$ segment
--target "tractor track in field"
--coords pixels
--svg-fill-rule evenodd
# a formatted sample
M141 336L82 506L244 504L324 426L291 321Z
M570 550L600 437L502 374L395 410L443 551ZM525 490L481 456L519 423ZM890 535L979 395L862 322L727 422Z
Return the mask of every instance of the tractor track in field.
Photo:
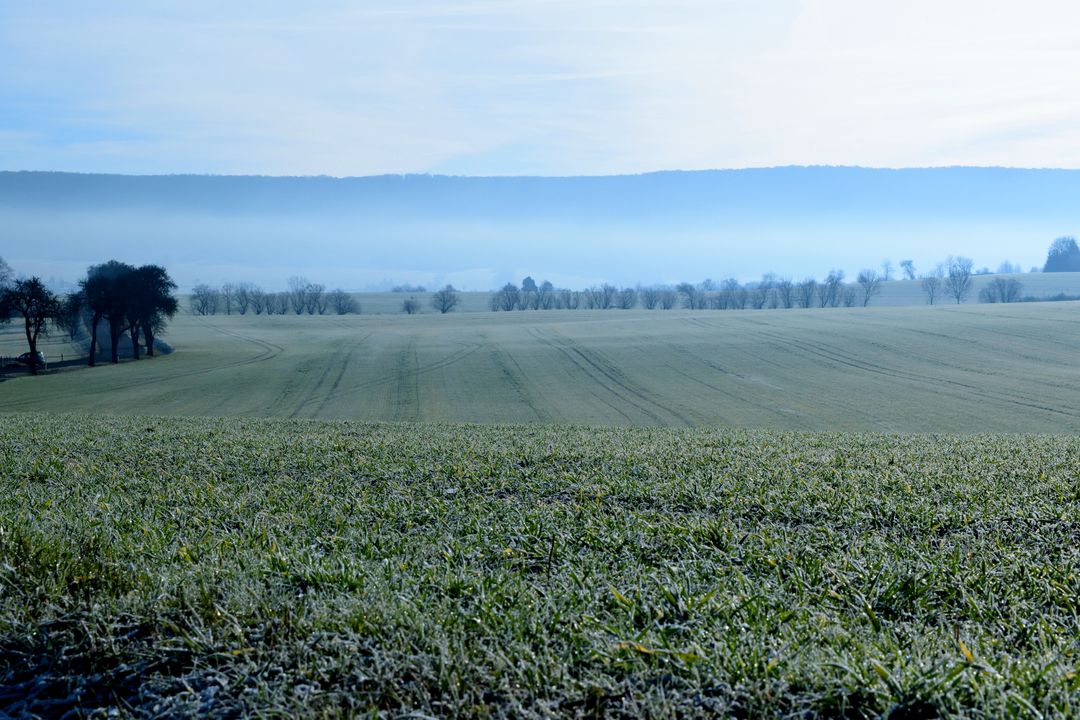
M393 379L392 398L392 410L395 421L417 421L419 417L419 358L416 349L416 335L409 337L407 344L400 349L395 365L396 371Z
M333 362L327 362L315 383L308 388L304 397L287 416L293 418L297 417L311 405L318 403L311 417L319 417L330 401L341 395L339 389L341 382L352 363L354 356L370 337L370 332L358 338L354 338L346 353L334 353L331 357ZM328 383L328 379L333 373L333 378L324 392L320 392Z
M180 378L186 378L209 374L232 368L256 364L270 360L284 352L284 348L279 345L231 331L206 322L207 326L222 334L254 345L260 349L258 353L250 357L239 359L208 367L171 373L166 377L170 381ZM111 384L101 390L104 394L143 386L155 379L126 379L121 382ZM33 399L22 402L15 402L10 407L14 408L33 407ZM160 360L163 358L156 357L152 360ZM128 363L141 361L128 361Z
M539 408L533 395L529 390L526 380L526 374L510 353L499 347L497 343L491 342L488 346L491 359L505 381L513 390L523 404L528 407L538 421L550 422L550 415Z
M807 354L820 358L838 366L852 368L863 372L880 375L895 380L901 380L912 383L917 387L937 386L951 392L956 397L974 397L995 402L1002 402L1072 418L1080 417L1080 414L1015 398L1009 394L989 392L977 385L969 383L900 370L853 359L842 354L842 350L823 343L797 339L766 332L758 332L764 337L769 337L783 346L800 349Z
M552 331L539 328L530 328L529 333L543 343L557 350L576 367L603 387L610 393L655 422L665 425L663 414L673 418L686 425L693 425L692 421L681 413L650 398L646 390L630 379L613 363L598 352L583 347L571 340ZM627 414L610 403L606 403L629 420L633 420Z

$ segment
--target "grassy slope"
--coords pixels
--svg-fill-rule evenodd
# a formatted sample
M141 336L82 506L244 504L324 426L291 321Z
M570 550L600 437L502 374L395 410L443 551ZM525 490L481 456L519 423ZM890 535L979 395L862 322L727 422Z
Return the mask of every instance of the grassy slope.
M1076 661L1080 558L1080 442L1055 437L812 435L735 431L388 425L238 420L116 419L20 415L0 422L0 715L117 705L139 714L345 714L373 709L452 715L794 715L927 717L977 707L987 716L1075 715L1080 698Z
M545 313L472 313L446 316L248 317L177 317L166 337L178 350L173 354L151 360L0 382L0 405L3 409L191 415L227 415L368 420L575 423L603 425L713 425L820 430L1080 432L1080 313L1076 303L735 312L557 311Z

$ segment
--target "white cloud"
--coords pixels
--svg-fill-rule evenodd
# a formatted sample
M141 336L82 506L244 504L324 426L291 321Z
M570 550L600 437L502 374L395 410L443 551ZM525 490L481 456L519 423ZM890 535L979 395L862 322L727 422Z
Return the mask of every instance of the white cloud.
M909 165L988 164L1080 167L1080 10L1068 2L869 2L862 0L679 1L543 0L452 2L374 0L303 8L293 3L213 4L112 3L8 6L0 11L0 92L8 101L0 116L4 167L145 172L356 174L439 171L479 174L565 174L631 172L659 169L814 164Z

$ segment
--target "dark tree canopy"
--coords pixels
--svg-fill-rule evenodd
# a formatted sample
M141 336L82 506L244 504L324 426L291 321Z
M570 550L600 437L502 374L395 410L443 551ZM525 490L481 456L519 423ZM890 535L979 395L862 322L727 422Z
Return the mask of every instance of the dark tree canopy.
M1050 246L1043 272L1080 272L1080 248L1073 237L1062 237L1055 240Z
M17 280L11 285L0 290L0 314L6 316L14 315L23 318L25 335L32 355L37 354L37 341L40 336L47 334L49 322L55 321L61 314L61 300L45 286L39 278L33 277L26 280ZM31 372L36 374L38 370L38 363L32 359L30 363Z
M138 359L140 352L139 338L143 339L149 356L153 355L154 338L178 310L178 302L172 293L177 287L163 267L155 265L145 265L137 268L122 262L113 260L92 267L87 270L87 277L80 282L80 304L89 315L91 340L89 365L95 365L97 350L97 328L102 319L107 322L111 340L111 362L119 362L119 341L124 332L129 333L132 343L133 358Z

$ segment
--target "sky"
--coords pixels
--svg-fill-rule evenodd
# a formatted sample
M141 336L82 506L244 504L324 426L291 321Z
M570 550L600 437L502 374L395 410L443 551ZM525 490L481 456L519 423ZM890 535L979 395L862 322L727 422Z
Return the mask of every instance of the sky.
M0 169L156 174L179 173L356 176L389 173L477 175L606 175L660 170L815 165L910 167L959 165L1080 168L1080 4L1056 0L904 0L372 0L308 3L274 0L256 2L59 0L0 4Z

